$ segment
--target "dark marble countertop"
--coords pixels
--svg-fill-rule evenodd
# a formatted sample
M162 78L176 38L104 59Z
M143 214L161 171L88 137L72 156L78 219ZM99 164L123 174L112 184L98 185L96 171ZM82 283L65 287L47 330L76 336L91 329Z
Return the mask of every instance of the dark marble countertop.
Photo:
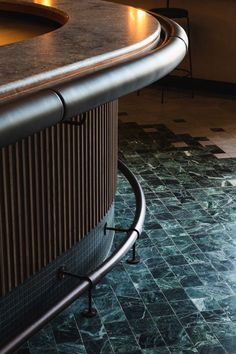
M79 75L83 75L124 60L150 49L159 38L160 27L157 21L149 15L140 10L118 4L97 0L25 0L29 3L34 3L51 6L65 12L69 18L63 26L52 32L16 43L0 46L0 97L2 101L20 94L28 93L42 88L51 86Z

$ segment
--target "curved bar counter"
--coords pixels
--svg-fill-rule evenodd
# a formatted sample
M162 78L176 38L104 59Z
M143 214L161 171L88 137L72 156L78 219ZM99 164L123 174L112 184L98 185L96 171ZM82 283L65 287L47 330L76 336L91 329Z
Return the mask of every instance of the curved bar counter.
M73 273L89 274L94 284L113 267L134 243L142 228L144 212L142 207L134 220L135 232L130 232L121 247L105 261L112 244L113 232L108 232L108 237L104 237L104 226L113 224L113 204L116 188L117 162L117 98L146 86L164 76L176 67L186 54L188 42L183 29L169 20L160 17L159 22L147 13L133 8L96 0L50 0L50 7L43 6L45 0L29 1L0 1L0 9L14 12L27 11L28 16L37 14L62 24L56 30L0 47L0 286L0 308L4 315L0 321L0 353L9 353L31 334L88 288L88 281L79 283L74 280L59 280L57 276L58 269L65 264ZM20 307L33 314L23 324L18 322L21 317ZM136 200L143 205L143 196L136 185ZM133 181L132 174L121 164L122 171ZM10 327L13 319L14 328Z

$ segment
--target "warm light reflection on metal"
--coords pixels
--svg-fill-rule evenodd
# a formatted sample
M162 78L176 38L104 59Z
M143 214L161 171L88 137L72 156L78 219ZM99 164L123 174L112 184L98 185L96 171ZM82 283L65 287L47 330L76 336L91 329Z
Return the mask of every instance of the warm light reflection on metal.
M134 35L135 32L135 38L137 38L137 39L142 36L145 35L146 29L147 17L147 13L146 15L145 11L137 9L130 7L129 10L129 30L130 34Z
M137 12L137 16L140 21L144 16L145 18L146 14L143 10L139 10L138 8Z
M34 0L34 4L35 3L47 6L53 6L54 0Z

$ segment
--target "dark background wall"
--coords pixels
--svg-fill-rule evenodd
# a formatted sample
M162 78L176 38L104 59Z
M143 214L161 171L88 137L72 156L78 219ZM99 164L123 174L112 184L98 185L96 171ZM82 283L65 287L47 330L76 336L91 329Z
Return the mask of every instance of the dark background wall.
M191 37L192 43L193 67L193 75L195 78L236 83L236 0L169 0L172 7L183 7L189 10L190 20L192 33ZM136 7L149 9L153 7L160 7L165 6L165 0L113 0L113 2L127 4Z

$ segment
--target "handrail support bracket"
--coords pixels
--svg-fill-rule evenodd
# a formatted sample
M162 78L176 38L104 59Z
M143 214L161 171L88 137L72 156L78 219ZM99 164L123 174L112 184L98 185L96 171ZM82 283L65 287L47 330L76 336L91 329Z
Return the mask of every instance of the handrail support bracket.
M88 308L86 308L80 313L85 317L90 318L96 316L97 312L97 310L96 309L92 307L92 290L95 286L92 281L88 276L84 275L79 275L66 271L66 270L65 266L61 266L58 271L58 275L59 279L63 279L67 276L73 277L78 279L80 280L84 280L88 281L89 285L88 292Z
M116 232L126 232L127 234L130 232L136 232L138 236L137 239L139 239L140 235L139 231L137 229L133 228L128 228L128 229L116 227L108 227L106 222L106 224L104 226L104 235L106 235L106 231L108 230ZM132 256L127 259L126 262L131 265L134 265L140 263L140 258L136 250L136 243L135 241L132 247Z

